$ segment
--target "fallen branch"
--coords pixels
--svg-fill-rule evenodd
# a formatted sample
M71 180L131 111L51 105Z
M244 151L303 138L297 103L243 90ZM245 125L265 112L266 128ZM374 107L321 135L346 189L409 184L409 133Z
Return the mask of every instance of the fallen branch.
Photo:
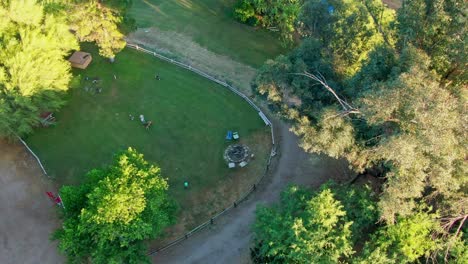
M337 93L334 90L334 89L329 86L325 78L319 71L317 76L306 71L303 73L292 73L290 74L305 76L319 83L329 91L337 100L343 109L343 112L338 115L345 116L351 114L360 114L361 112L356 108L352 106L347 102L339 97Z

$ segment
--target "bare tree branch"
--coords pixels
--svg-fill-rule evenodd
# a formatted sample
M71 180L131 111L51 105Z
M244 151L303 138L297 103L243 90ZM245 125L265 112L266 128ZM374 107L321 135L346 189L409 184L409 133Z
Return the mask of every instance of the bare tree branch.
M334 89L329 86L324 76L319 72L315 75L310 73L306 71L303 72L305 73L292 73L290 74L304 76L309 78L319 83L320 84L330 92L337 100L343 109L343 112L339 115L344 116L351 114L359 114L361 113L358 109L353 107L347 102L339 97L337 93L334 90Z

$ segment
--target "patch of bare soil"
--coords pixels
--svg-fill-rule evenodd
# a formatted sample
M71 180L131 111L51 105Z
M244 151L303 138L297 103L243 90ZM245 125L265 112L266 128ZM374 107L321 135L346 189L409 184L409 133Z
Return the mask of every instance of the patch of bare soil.
M243 144L247 145L255 156L246 167L233 169L213 187L208 188L204 191L197 194L188 202L191 209L190 211L182 211L178 217L177 224L166 229L164 238L150 242L150 248L155 249L159 248L173 241L204 222L209 220L211 217L232 205L236 201L245 195L252 187L264 174L271 148L271 137L266 126L265 131L260 131L246 138L241 138L237 143Z
M49 240L49 236L59 225L56 212L56 205L52 203L46 195L46 191L57 192L53 185L43 174L33 157L28 153L22 145L10 143L0 139L0 253L0 263L4 264L15 263L65 263L64 258L58 254L56 243Z
M279 154L275 159L270 171L270 175L265 179L254 194L245 202L217 220L214 224L175 246L154 255L152 259L154 263L250 263L249 251L252 235L252 228L255 218L256 206L278 202L281 191L290 184L298 184L313 187L317 187L330 179L340 182L349 181L353 175L348 170L345 162L321 156L307 154L298 146L299 140L289 129L288 125L281 121L276 123L279 146Z
M387 5L390 8L395 10L399 9L402 5L402 0L383 0L383 3Z
M250 84L256 73L255 69L251 67L235 61L228 57L220 55L206 49L195 42L188 36L176 32L168 31L162 31L156 28L141 28L127 36L128 41L135 44L141 45L170 57L172 57L182 62L205 72L219 79L230 83L247 95L251 95Z

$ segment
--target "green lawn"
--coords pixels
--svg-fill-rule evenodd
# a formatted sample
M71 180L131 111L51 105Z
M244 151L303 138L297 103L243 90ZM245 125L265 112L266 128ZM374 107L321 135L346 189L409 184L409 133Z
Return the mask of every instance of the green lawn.
M182 219L180 232L205 220L214 212L223 208L244 192L263 173L270 146L268 129L255 111L244 101L225 88L195 74L137 51L127 49L117 55L115 64L111 64L94 54L92 63L86 71L75 70L74 75L80 77L81 83L71 91L67 105L56 115L58 123L53 127L38 129L26 141L39 156L45 165L47 171L61 184L78 184L87 170L109 164L115 152L131 146L143 153L146 159L160 165L163 176L169 178L170 192L180 204ZM246 169L229 170L223 160L223 151L229 144L224 138L227 130L239 131L243 142L250 145L257 157ZM96 87L102 87L102 93L97 94L93 91L86 91L84 87L93 87L92 81L84 81L85 76L101 78L100 84ZM155 124L148 131L143 127L138 117L141 113ZM183 181L190 181L190 190L183 190ZM160 74L161 80L155 80L155 74ZM130 121L129 114L136 117ZM91 49L87 45L85 50Z
M195 42L208 49L218 54L227 56L237 61L256 67L261 66L266 59L271 59L285 51L281 46L276 35L263 29L258 29L236 22L232 16L234 0L135 0L129 14L135 18L139 27L155 27L165 31L174 31L191 37Z

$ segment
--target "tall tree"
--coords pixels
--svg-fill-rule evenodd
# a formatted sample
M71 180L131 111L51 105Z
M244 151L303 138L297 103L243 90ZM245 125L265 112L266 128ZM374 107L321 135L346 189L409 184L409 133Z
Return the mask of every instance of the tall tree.
M55 111L63 104L61 94L68 90L68 85L72 77L70 71L70 65L64 58L70 50L78 48L76 40L70 32L66 22L62 17L46 13L43 7L34 0L14 0L0 2L0 126L0 136L6 136L23 135L31 132L34 126L38 125L40 120L39 116L42 111Z
M466 4L459 1L406 1L394 22L382 20L381 4L374 1L332 1L335 10L339 10L338 2L356 7L344 11L343 21L330 14L320 14L326 23L311 16L305 25L311 33L307 40L288 56L282 56L273 62L269 61L261 70L255 81L257 91L268 99L275 109L294 122L294 131L302 138L301 146L309 152L322 153L338 158L346 158L357 173L368 173L384 179L379 200L380 218L389 226L418 214L419 204L425 204L432 209L429 214L437 212L442 216L436 219L444 231L433 229L434 237L440 237L448 251L463 255L460 243L450 242L459 240L468 214L466 151L467 138L466 119L466 70L459 65L466 65L466 46L465 42ZM364 26L372 26L368 32L382 35L372 37L378 40L374 45L353 48L349 51L333 53L351 46L356 36L362 40L373 36L361 37L352 30ZM327 4L310 1L308 7L326 8ZM322 37L334 30L343 38ZM457 250L452 250L450 244L457 244ZM367 12L368 18L362 15Z
M63 186L60 191L63 201L66 206L63 227L56 232L54 237L59 240L59 249L66 254L71 262L79 262L90 257L93 263L135 263L148 262L145 251L143 240L153 238L160 234L164 228L174 222L174 204L167 196L168 183L160 176L160 169L144 160L143 155L130 148L128 150L117 155L113 164L105 169L94 169L87 174L87 180L84 184L77 186Z
M419 212L409 217L399 219L395 225L390 225L382 228L374 234L372 239L366 245L361 256L356 259L355 263L365 264L406 263L413 263L422 257L429 258L431 253L439 246L440 241L432 237L432 233L439 228L434 215L423 212Z
M298 19L300 13L303 0L239 0L237 3L234 11L236 18L242 22L248 23L254 25L260 24L261 26L279 31L282 40L284 44L289 44L293 41L294 33L296 32Z
M80 41L89 42L95 42L99 48L99 52L101 56L110 58L112 60L114 59L115 55L125 47L126 43L124 39L124 35L118 30L118 25L121 21L121 17L118 11L104 5L96 1L91 1L87 3L74 4L70 6L71 13L68 19L71 26Z
M449 83L454 81L466 84L468 77L466 72L466 68L468 56L466 47L468 39L467 5L466 1L460 0L413 0L411 1L403 1L403 6L398 12L398 19L399 45L403 47L409 44L425 51L431 58L431 68L435 69L442 79Z
M336 200L331 190L327 188L315 194L303 189L292 186L282 193L280 204L272 208L264 207L258 208L256 222L254 227L256 248L252 252L254 261L258 263L335 263L342 258L350 256L353 252L351 241L351 234L350 227L353 223L347 220L345 211L341 202Z

